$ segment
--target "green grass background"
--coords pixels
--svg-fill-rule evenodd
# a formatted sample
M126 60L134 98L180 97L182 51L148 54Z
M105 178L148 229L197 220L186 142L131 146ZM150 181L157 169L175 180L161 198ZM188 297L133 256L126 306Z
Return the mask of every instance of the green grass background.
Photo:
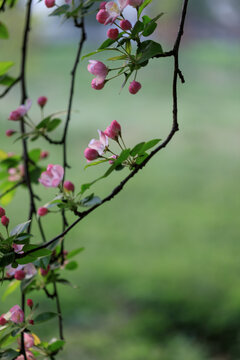
M239 96L240 92L239 73L240 47L214 40L200 41L185 44L181 52L181 67L186 79L185 86L179 85L179 115L180 131L167 148L158 154L143 171L130 182L118 197L95 212L87 218L66 237L67 249L85 246L85 251L78 256L79 269L75 272L63 270L64 276L76 285L76 289L60 286L67 346L58 359L109 360L227 360L240 359L240 304L239 179L240 175L239 160ZM78 190L81 184L90 181L104 172L107 165L84 170L85 161L82 153L90 139L97 136L96 129L105 129L114 118L121 123L125 141L129 147L141 141L157 137L165 138L171 126L171 91L172 65L171 60L162 59L158 61L152 61L150 66L142 70L139 79L144 86L138 96L130 96L125 88L119 96L120 80L115 80L99 93L90 88L91 75L86 71L86 61L81 63L77 77L74 108L69 136L68 156L72 169L67 172L67 179L72 180ZM74 45L51 46L41 45L35 48L32 42L32 51L28 67L28 85L30 97L34 102L39 95L48 95L47 113L66 109L69 75L75 51ZM18 125L7 121L8 113L19 104L19 95L17 88L1 101L1 150L18 152L21 145L5 138L4 133L7 128ZM12 225L26 220L28 200L25 190L19 190L15 200L6 208ZM102 198L129 172L124 170L97 184L93 190ZM59 233L61 228L58 216L50 215L42 219L49 238ZM57 336L57 323L53 320L35 330L44 341ZM61 151L42 141L30 145L50 151L50 163L61 163ZM54 309L54 305L36 292L30 296L36 301L40 300L40 310ZM11 305L20 301L16 293L0 305L0 312L6 312ZM54 190L39 187L38 191L42 197L41 205L54 196ZM35 121L39 121L39 111L35 103L30 113ZM2 60L8 58L3 51Z

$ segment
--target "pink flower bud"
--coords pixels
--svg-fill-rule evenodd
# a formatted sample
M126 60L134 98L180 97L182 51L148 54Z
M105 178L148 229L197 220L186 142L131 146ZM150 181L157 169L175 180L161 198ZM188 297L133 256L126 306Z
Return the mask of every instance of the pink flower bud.
M86 148L84 152L84 155L87 160L90 161L97 159L99 156L98 151L94 149L88 148Z
M132 27L132 23L131 25L130 21L123 19L125 20L121 20L120 23L120 27L125 31L130 30Z
M109 17L109 13L104 9L100 9L97 14L96 17L96 19L100 24L104 24Z
M118 37L119 33L118 29L114 28L115 29L109 29L107 32L108 39L109 38L113 40L116 40Z
M48 98L44 96L42 96L38 98L37 101L37 102L40 107L44 107L48 100ZM48 1L49 3L49 0L45 0ZM51 5L50 7L52 7ZM55 5L55 2L54 3Z
M9 120L15 121L20 120L22 116L20 112L17 110L15 110L11 112L9 118Z
M4 314L0 316L0 325L3 326L7 323L7 321L4 317Z
M96 76L102 79L105 79L108 73L108 69L105 64L100 61L93 60L89 60L89 63L87 67L88 71L95 76Z
M114 160L109 160L109 164L111 164L111 165L115 162L113 161L118 158L117 157L116 155L112 155L111 158L114 159Z
M31 299L27 299L27 304L31 309L33 306L33 300Z
M102 10L100 9L105 9L105 5L107 4L107 1L104 1L100 3L100 5L99 9Z
M141 88L142 87L140 83L136 81L132 81L129 86L129 92L132 94L136 94Z
M7 137L11 137L15 132L16 134L16 131L11 129L6 130L6 133L5 133Z
M143 2L143 0L128 0L128 4L136 8L136 7L140 6Z
M1 221L2 225L5 225L3 226L8 227L9 222L9 218L4 215L1 217Z
M16 305L14 306L9 310L11 314L11 321L15 322L16 323L22 323L24 320L24 313L20 307L18 306L20 305Z
M65 190L73 192L75 187L74 188L74 184L72 182L68 181L64 181L64 182L63 186Z
M114 140L117 140L118 137L121 133L121 127L119 123L115 120L110 124L110 125L104 132L105 135Z
M38 215L40 216L44 216L48 213L48 209L45 207L40 207L37 212Z
M0 217L1 217L5 215L5 211L1 206L0 208Z
M26 274L25 274L24 270L17 270L14 275L14 278L17 280L23 280L24 279Z
M47 8L51 8L51 7L55 6L55 0L45 0L45 4Z
M34 325L34 320L30 319L29 322L30 325Z
M41 151L40 156L41 159L44 159L48 157L49 156L49 152L47 151Z
M50 269L50 265L48 265L47 268L48 269L40 268L41 275L43 276L47 276L47 274L48 274Z
M103 88L105 84L105 80L103 80L99 82L100 81L96 78L94 78L91 83L91 87L96 90L99 90L103 89Z

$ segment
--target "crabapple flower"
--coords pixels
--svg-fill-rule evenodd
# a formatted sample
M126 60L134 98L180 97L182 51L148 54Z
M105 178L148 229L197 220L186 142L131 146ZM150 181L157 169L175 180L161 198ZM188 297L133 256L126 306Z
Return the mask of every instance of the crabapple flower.
M10 316L11 321L13 321L15 323L22 323L24 320L24 313L20 307L18 306L20 305L16 305L12 307L9 311L11 314L11 318Z
M93 139L89 142L88 147L97 151L100 156L102 156L105 150L108 146L108 138L104 132L99 130L98 129L99 136L99 140Z
M12 129L10 129L6 130L6 133L5 133L7 137L11 137L15 132L16 134L16 131Z
M9 222L9 218L4 215L4 216L1 217L1 222L3 226L8 227Z
M104 1L100 3L99 9L105 9L105 5L107 4L107 1Z
M60 165L55 165L49 164L46 171L42 173L40 179L39 177L39 182L46 187L58 187L62 180L64 175L64 170L62 166Z
M25 277L25 272L22 270L17 270L14 275L14 277L16 280L20 280L20 281L24 279Z
M130 21L123 19L125 20L121 20L120 22L120 26L122 29L122 30L126 31L131 29L132 27L132 25Z
M37 212L38 215L40 216L44 216L48 213L48 209L45 207L40 207Z
M107 31L107 34L108 38L113 39L111 40L116 40L118 38L119 32L117 28L112 29L114 28L110 29Z
M105 79L108 73L108 69L105 64L100 61L93 60L89 60L89 63L87 68L89 72L99 78L104 79Z
M19 120L24 116L25 116L30 109L32 104L32 102L29 98L28 100L27 98L26 105L21 105L15 110L10 113L9 120L11 120L15 121Z
M29 279L34 276L37 272L35 266L31 263L28 264L24 265L18 265L18 267L16 268L14 268L10 265L9 264L6 268L6 276L10 278L11 277L15 277L16 279L15 274L17 277L21 277L21 276L24 278ZM23 273L21 273L24 272L24 277L23 277ZM19 279L17 280L21 280L23 279ZM19 271L23 271L21 272ZM16 274L17 272L17 276Z
M28 349L33 347L34 345L34 338L32 334L25 332L24 335L24 341L25 349L28 350ZM18 341L20 347L21 345L21 339L19 337Z
M73 183L70 181L64 181L64 182L63 186L65 190L73 192L75 188Z
M45 96L40 96L37 100L37 102L40 107L44 107L48 100L49 99Z
M96 16L96 20L101 24L105 24L105 23L109 17L109 13L104 9L100 9L97 14Z
M24 175L24 166L25 165L21 164L16 167L18 168L9 168L8 171L9 176L8 179L9 181L14 182L18 181L22 179Z
M105 6L105 10L107 11L109 16L108 17L105 22L104 25L111 24L115 23L114 22L122 12L128 4L128 1L130 0L119 0L119 5L113 1L108 2Z
M31 299L27 299L27 304L31 309L33 306L33 300Z
M128 2L130 6L135 7L135 8L139 6L143 3L143 0L129 0Z
M0 317L0 325L3 326L7 323L7 321L4 316L4 315L3 313Z
M91 87L96 90L100 90L103 89L104 85L105 85L105 80L103 79L104 80L100 80L96 78L94 78L91 83Z
M98 158L99 156L99 155L97 151L97 150L89 148L86 148L84 152L84 155L88 162L92 161Z
M121 127L119 123L115 120L110 124L110 125L104 132L105 135L110 138L114 140L117 140L119 135L121 135Z
M55 6L55 0L45 0L45 4L47 8L51 8L51 7Z
M36 359L31 351L27 350L26 352L26 356L27 360L36 360ZM25 359L24 356L25 355L20 355L15 359L18 360L23 360Z
M1 217L5 215L5 211L1 206L0 208L0 217Z
M139 82L135 81L132 81L129 86L129 91L131 94L135 94L140 90L142 86Z
M47 151L41 151L40 155L40 159L44 159L48 157L49 156L49 152Z

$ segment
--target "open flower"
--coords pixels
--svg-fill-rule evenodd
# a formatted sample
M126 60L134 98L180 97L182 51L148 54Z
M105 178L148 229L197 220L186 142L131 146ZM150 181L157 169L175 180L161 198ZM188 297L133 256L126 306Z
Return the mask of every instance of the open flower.
M108 138L104 133L103 131L98 130L99 136L99 140L93 139L89 142L88 147L88 148L96 150L100 156L102 156L105 150L108 145Z
M120 15L125 8L125 7L129 5L129 0L118 0L119 6L116 2L112 1L111 1L107 3L106 2L105 9L109 15L104 24L105 25L109 24L113 24L114 22Z
M64 175L64 170L62 166L60 165L55 165L49 164L46 171L42 173L40 179L39 177L39 182L46 187L58 187L62 180Z
M33 102L29 99L27 99L26 104L27 105L21 105L15 110L10 113L9 120L11 120L15 121L19 120L24 116L25 116L31 107L32 103Z
M20 307L18 306L20 305L16 305L12 307L9 311L11 314L10 320L14 322L15 323L22 323L24 320L24 313Z
M27 350L26 352L26 356L27 360L36 360L36 359L31 351ZM20 355L15 359L18 360L24 360L24 355Z
M23 279L29 279L34 276L37 272L36 268L35 268L34 264L30 263L29 264L23 265L18 265L17 268L14 268L10 265L9 264L6 268L6 276L9 277L17 277L14 275L23 275L22 278Z
M25 332L24 335L24 341L25 349L28 350L28 349L33 347L34 345L34 338L32 334L28 333ZM21 339L19 337L18 341L20 347L21 345Z

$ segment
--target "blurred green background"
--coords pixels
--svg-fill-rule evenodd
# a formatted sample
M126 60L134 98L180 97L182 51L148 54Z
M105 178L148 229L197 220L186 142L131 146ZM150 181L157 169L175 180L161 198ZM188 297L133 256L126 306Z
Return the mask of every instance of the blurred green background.
M79 268L74 272L63 270L64 275L78 288L60 287L67 345L58 359L109 360L236 360L240 358L240 302L239 179L240 175L239 158L239 100L240 90L239 1L199 1L191 1L180 60L187 84L179 86L179 116L180 130L167 149L158 154L144 170L128 184L118 197L87 218L66 237L67 249L85 246L85 251L78 256ZM96 129L105 129L114 118L121 123L125 141L129 147L141 141L157 137L165 138L171 126L171 84L173 64L170 59L160 59L142 70L139 77L143 87L137 96L131 96L125 88L119 96L121 82L117 79L100 92L93 91L90 86L91 76L86 70L87 60L81 62L77 76L74 108L69 136L68 154L72 169L67 172L67 179L72 180L78 189L82 183L90 181L105 171L105 165L84 170L85 161L83 151L90 139L97 136ZM27 70L29 96L34 102L30 115L38 122L40 114L36 102L38 96L45 95L50 99L45 110L49 113L66 109L71 69L78 39L78 30L47 16L49 12L36 2L34 6L34 15ZM23 22L23 7L19 7L1 16L1 20L8 24L10 37L8 41L0 40L0 61L17 59L12 74L18 75L20 41ZM170 48L176 34L180 4L179 0L155 1L149 12L165 11L156 36L166 50ZM1 102L0 116L1 150L19 152L21 145L4 136L6 128L18 126L7 121L8 114L19 105L19 88L15 87ZM28 199L24 190L20 190L7 210L12 226L26 220ZM95 23L93 18L88 18L89 41L84 53L95 49L104 36L106 29ZM109 193L128 171L124 170L97 184L93 190L101 197ZM59 149L42 141L31 144L31 148L39 147L50 152L50 158L44 162L61 163L62 155ZM43 340L58 337L56 321L52 321L34 330ZM60 233L61 227L58 216L50 215L43 219L48 238ZM32 298L40 303L40 310L54 310L54 304L38 293L33 293ZM0 313L8 311L9 306L20 301L17 293L0 304ZM37 188L42 198L41 206L54 196L54 190L47 189ZM5 284L0 290L3 294Z

